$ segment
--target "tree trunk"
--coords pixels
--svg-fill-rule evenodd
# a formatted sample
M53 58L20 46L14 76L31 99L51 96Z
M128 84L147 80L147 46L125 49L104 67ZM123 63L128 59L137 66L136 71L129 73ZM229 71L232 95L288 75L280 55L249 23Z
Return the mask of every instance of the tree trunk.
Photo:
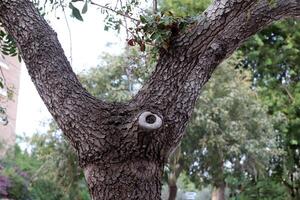
M177 190L178 190L176 182L174 185L170 185L169 183L169 196L168 200L175 200L177 195Z
M136 199L157 200L161 199L161 179L163 171L162 163L158 163L145 161L141 160L134 160L124 163L104 163L100 165L89 165L84 169L84 173L89 187L90 193L94 200L111 199Z
M232 54L235 49L239 47L244 40L275 20L286 17L300 17L300 0L278 0L270 5L269 0L215 0L211 6L206 10L194 27L190 27L186 32L172 36L169 50L161 50L156 68L147 82L134 98L128 103L106 103L90 95L81 85L73 71L58 41L56 34L34 7L30 0L0 0L0 23L15 40L32 80L45 104L63 132L77 152L80 165L84 170L91 196L95 200L118 199L160 199L161 180L163 171L163 167L169 155L180 142L184 134L186 125L192 113L196 99L202 88L220 62Z
M178 188L177 187L177 182L178 178L183 170L184 160L182 159L181 148L179 145L170 157L169 159L169 163L170 171L168 175L168 182L169 192L169 196L168 200L175 200L177 195Z
M225 184L223 184L219 186L215 186L213 187L212 196L212 200L225 200Z
M174 176L172 176L168 178L168 184L169 192L169 196L168 200L175 200L177 195L177 189L178 191L177 184L177 179L174 178Z

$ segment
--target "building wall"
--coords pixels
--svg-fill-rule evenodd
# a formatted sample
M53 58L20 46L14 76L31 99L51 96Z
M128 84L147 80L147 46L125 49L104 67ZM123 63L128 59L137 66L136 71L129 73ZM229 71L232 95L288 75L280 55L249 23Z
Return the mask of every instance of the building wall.
M20 73L21 69L21 65L16 57L9 57L0 55L0 77L5 83L3 89L0 89L0 106L4 108L6 112L6 116L1 117L7 117L7 125L2 124L6 122L0 120L0 144L1 142L0 151L0 157L4 156L5 152L15 144L16 136L15 132L16 124L17 108L19 88Z

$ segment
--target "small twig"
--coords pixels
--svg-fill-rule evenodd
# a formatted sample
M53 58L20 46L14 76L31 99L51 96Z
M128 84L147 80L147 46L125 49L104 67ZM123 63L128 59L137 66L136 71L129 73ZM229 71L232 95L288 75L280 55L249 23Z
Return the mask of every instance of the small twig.
M282 86L282 87L285 91L289 97L292 103L293 103L295 99L294 98L286 86Z
M123 19L125 23L124 27L125 25L126 35L127 39L129 39L129 31L127 22L127 18L124 16L122 17L125 19ZM121 0L120 3L121 7L123 7L122 2ZM115 10L117 6L118 5L116 5ZM119 2L119 1L120 0L116 1Z
M123 16L132 20L138 23L140 23L140 20L137 19L132 17L127 14L122 13L115 10L109 7L102 5L99 4L92 1L91 0L91 4L102 8L108 10L117 14Z
M70 51L70 59L71 67L73 62L72 56L73 58L72 54L73 56L72 49L72 35L68 20L66 15L65 10L62 4L62 1L60 0L60 5L62 9L64 16L65 21L67 26L69 37L70 47L69 45Z
M122 1L118 0L116 1L115 10L116 10L118 6L119 3L119 1L122 7Z
M128 33L130 33L132 36L133 38L135 36L134 32L130 31L127 27L127 21L125 25L121 23L120 25L124 27L126 29L127 39L129 39L129 37Z

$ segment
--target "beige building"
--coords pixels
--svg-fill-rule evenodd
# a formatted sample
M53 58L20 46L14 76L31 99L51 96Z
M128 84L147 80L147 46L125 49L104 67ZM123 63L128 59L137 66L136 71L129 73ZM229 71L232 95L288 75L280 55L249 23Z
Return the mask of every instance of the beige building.
M16 125L17 107L19 87L20 73L21 69L21 65L16 57L12 57L4 56L0 54L0 78L2 79L3 87L4 88L0 88L0 156L2 158L6 151L14 145L16 137L15 131ZM5 108L3 111L1 108Z

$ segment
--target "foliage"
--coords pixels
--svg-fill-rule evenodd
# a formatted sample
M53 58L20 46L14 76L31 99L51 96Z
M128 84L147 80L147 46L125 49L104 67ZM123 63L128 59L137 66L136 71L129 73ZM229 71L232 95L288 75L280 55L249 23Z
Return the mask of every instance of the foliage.
M209 0L203 0L199 1L195 0L182 0L184 1L176 0L164 0L160 1L160 6L162 11L170 11L176 15L182 17L195 16L199 15L199 13L203 12L210 4L213 1Z
M3 59L5 55L6 56L18 56L19 62L21 59L18 50L15 43L13 39L10 35L5 32L0 22L0 55ZM5 81L5 77L3 77L3 73L1 72L0 83L0 89L6 89L9 98L10 100L13 94L13 90L11 88L7 86ZM0 107L0 121L1 125L7 125L8 123L8 119L7 117L6 110L1 104Z
M217 186L223 183L229 177L238 177L245 176L245 178L256 181L259 177L264 177L265 168L273 156L280 156L283 152L277 149L277 144L275 139L278 134L273 125L274 123L281 122L283 118L279 116L272 117L267 114L267 110L262 104L257 97L255 91L250 89L251 84L249 72L239 72L232 69L236 62L233 57L229 62L226 63L218 69L204 89L195 107L194 114L188 129L187 136L183 139L182 148L185 161L194 182L200 184L210 184Z
M179 188L184 191L192 191L196 192L197 191L197 187L196 186L190 179L189 175L185 172L183 173L182 173L177 182Z
M11 187L9 187L9 192L8 190L9 196L10 198L15 199L26 200L30 198L30 195L28 189L28 184L29 184L28 180L26 176L22 176L21 172L18 173L17 169L11 168L5 168L4 173L9 179L11 183Z
M245 44L242 48L246 56L241 66L251 69L254 72L253 85L260 86L259 93L264 101L264 103L268 105L269 113L273 114L280 112L285 114L287 127L279 127L282 131L280 148L286 150L286 155L280 158L273 167L276 171L276 176L280 177L279 181L283 181L290 191L290 195L300 199L300 180L298 176L293 175L299 172L300 168L299 156L300 146L300 114L299 110L300 104L299 100L300 88L300 60L299 53L300 25L298 21L293 20L289 20L284 22L279 22L257 34L254 38Z
M127 34L127 42L129 46L139 45L141 51L146 51L146 44L159 48L163 48L167 50L171 44L171 38L186 30L186 28L195 23L197 19L194 16L205 9L211 1L209 0L198 1L192 0L184 1L187 5L183 6L183 3L177 0L169 0L161 2L159 10L156 6L151 7L146 0L119 0L114 4L112 3L100 4L92 0L31 0L42 16L57 10L61 10L65 13L67 8L70 12L70 16L71 16L80 21L84 20L83 15L87 13L90 6L94 6L100 8L101 13L105 15L105 23L104 30L108 30L112 29L119 32L123 26ZM0 44L1 52L5 55L17 56L21 59L15 44L11 36L1 29L1 23L0 25ZM187 11L188 6L193 6L192 12Z
M31 140L32 153L43 163L40 167L37 174L35 175L34 180L45 185L55 182L60 189L64 191L64 199L89 199L87 188L85 182L83 178L83 173L79 166L76 154L70 145L66 142L56 124L52 121L49 125L49 130L45 133L39 133L34 135ZM38 191L43 189L39 184L35 190L38 196L39 192ZM61 195L58 192L57 195Z
M16 146L14 150L10 152L6 158L1 161L2 167L0 170L0 197L5 197L13 199L27 200L36 199L45 199L76 200L88 200L89 198L88 192L83 180L82 181L82 176L79 176L81 181L70 179L69 174L66 174L58 180L53 177L54 172L52 167L46 168L51 171L44 170L44 165L53 163L51 161L44 163L44 161L36 151L29 154L25 151L21 151L20 147ZM70 181L64 188L62 183L66 183L66 181ZM45 152L43 148L40 148L41 152ZM35 150L36 150L36 146L32 146ZM63 165L62 169L67 166ZM74 185L78 185L78 187L74 187ZM52 151L46 151L49 153ZM59 158L63 158L64 155ZM66 173L66 170L62 171ZM74 155L74 153L70 155Z
M32 174L35 169L37 161L26 153L21 152L20 148L16 144L14 151L11 151L5 159L1 161L2 167L4 167L0 171L0 175L4 181L5 189L2 195L8 197L8 198L24 200L31 199L31 195L29 191L30 178L30 174Z
M90 6L92 6L100 8L101 13L105 15L105 23L104 30L114 30L119 32L123 27L127 35L127 42L129 46L139 45L141 51L146 51L146 44L153 46L157 49L163 48L167 50L171 43L171 38L184 31L188 27L196 22L196 18L185 15L176 15L166 6L161 6L164 8L158 9L155 5L151 8L146 0L119 0L112 3L100 4L92 0L70 0L64 1L56 0L46 1L42 4L39 0L35 0L35 2L42 14L48 13L47 8L50 7L48 10L52 11L57 9L61 9L65 12L66 7L71 11L71 16L78 20L83 21L84 19L83 14L87 13ZM198 3L194 3L197 7L203 9L204 5L208 4L208 0Z
M299 30L300 26L299 22L294 20L288 20L284 22L278 22L254 36L252 39L245 43L241 49L245 53L245 58L242 65L247 68L251 68L254 73L255 84L264 85L272 88L274 85L289 84L297 82L300 80L300 73L299 66L300 60L299 53L300 45L298 41L300 40L300 34Z
M196 12L190 12L187 10L181 10L187 6L180 6L184 4L177 0L161 1L159 9L154 4L151 11L151 6L145 6L145 9L138 9L144 5L147 5L146 1L132 0L130 1L126 1L123 6L122 1L118 1L117 5L106 4L105 6L97 5L102 8L102 12L106 14L106 21L105 30L113 29L119 31L123 26L127 34L127 39L128 45L132 46L139 45L141 51L145 51L146 46L147 44L155 47L158 49L162 48L166 50L170 47L172 37L184 32L187 28L192 26L197 20L196 16L208 6L210 0L197 1L193 0L190 0L183 2L195 7Z
M0 197L7 197L8 195L8 191L11 186L11 182L8 177L1 175L0 176ZM3 167L1 166L0 166L1 168Z
M134 95L141 86L146 78L148 77L153 68L153 64L147 54L139 52L136 48L130 48L119 56L104 55L102 58L102 62L96 68L92 68L79 74L79 77L82 83L88 90L91 94L101 99L104 99L110 101L123 101L131 99L132 95Z
M272 170L272 176L276 176L274 181L281 186L283 181L288 189L292 189L294 192L290 192L291 197L295 195L295 191L299 191L300 183L298 177L293 175L299 173L299 145L300 141L299 124L299 106L298 102L299 98L299 62L300 64L299 55L299 22L295 20L287 20L285 21L276 23L263 30L247 41L240 49L245 58L241 62L240 66L249 69L253 72L252 85L257 88L257 91L264 104L267 104L268 114L275 115L282 112L285 116L285 123L280 124L276 124L276 128L281 131L277 138L279 151L285 151L284 155L273 159L268 167ZM188 10L191 14L203 11L196 6L194 0L192 6L190 1L165 0L160 4L169 6L167 7L178 15L183 15L182 12ZM272 6L275 1L269 1ZM298 193L296 199L300 197Z
M260 180L255 183L255 184L252 182L248 182L238 196L238 199L243 200L285 200L289 199L289 195L285 187L281 184L276 181L275 181L268 179L263 179L265 180ZM237 198L233 197L230 199L234 200Z
M53 182L43 179L38 179L37 181L33 182L32 186L32 199L47 200L60 200L65 199L64 196L63 192L60 187Z
M0 22L0 50L1 54L5 55L14 56L18 56L19 60L21 59L16 46L15 42L11 36L5 32Z
M16 45L16 43L10 34L7 33L4 29L1 23L0 24L0 56L6 55L7 56L17 56L20 63L21 61L21 56L19 51ZM47 10L48 5L49 6L51 11L57 9L60 4L59 5L59 1L62 2L62 0L56 1L58 0L31 0L40 13L43 16L50 11ZM1 86L1 81L0 84Z
M5 162L6 166L12 166L10 167L17 166L18 166L19 170L27 172L30 175L32 175L36 172L33 172L38 169L41 164L41 161L38 161L35 155L31 155L26 151L23 152L20 147L21 146L15 145L14 149L10 151L6 154L6 157ZM20 141L22 141L22 138L19 138Z
M159 12L154 14L150 14L140 15L140 21L138 26L134 28L130 27L129 26L128 30L131 34L131 38L128 40L128 44L131 46L139 45L141 51L145 51L146 44L148 44L159 48L163 48L167 51L171 43L171 38L177 35L185 30L189 26L195 23L195 19L190 17L191 18L183 18L177 17L170 11L166 12Z

